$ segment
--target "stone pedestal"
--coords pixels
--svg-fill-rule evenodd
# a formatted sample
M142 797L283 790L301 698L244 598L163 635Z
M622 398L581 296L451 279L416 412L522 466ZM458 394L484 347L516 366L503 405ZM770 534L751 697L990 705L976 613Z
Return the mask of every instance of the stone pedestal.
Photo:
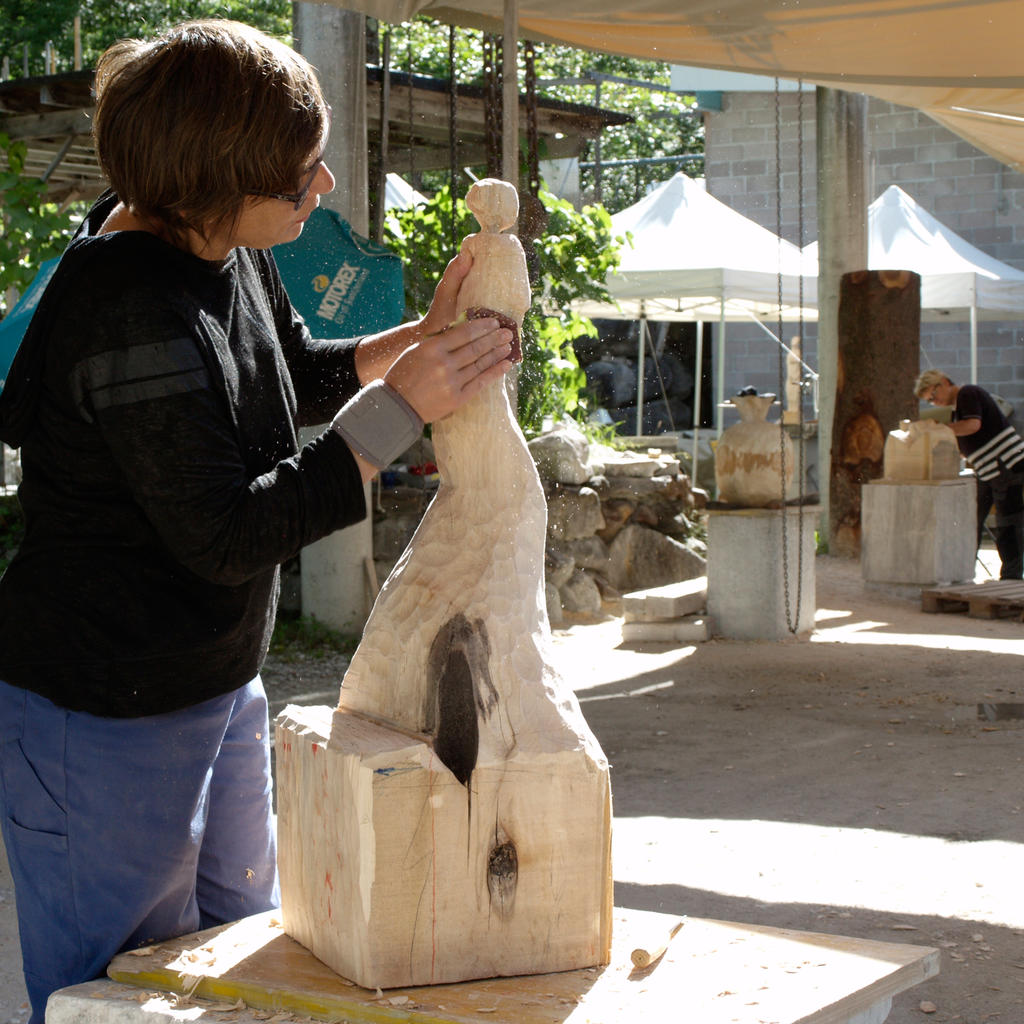
M876 480L862 487L862 544L861 557L862 577L870 583L925 585L973 581L976 552L976 482L972 475L952 480L918 481L913 482Z
M745 640L779 640L794 635L788 625L793 624L797 635L806 635L813 629L816 608L815 587L815 531L820 510L816 505L801 508L708 510L707 611L712 635Z

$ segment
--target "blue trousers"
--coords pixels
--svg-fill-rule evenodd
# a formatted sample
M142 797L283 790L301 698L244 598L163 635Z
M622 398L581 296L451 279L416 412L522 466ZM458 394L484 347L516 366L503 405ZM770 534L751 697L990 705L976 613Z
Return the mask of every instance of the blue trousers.
M43 1024L47 997L56 989L100 977L116 953L279 907L267 702L259 677L229 694L177 712L134 719L111 719L65 710L32 693L0 682L0 777L3 801L2 832L14 881L24 973L32 1008L31 1024Z

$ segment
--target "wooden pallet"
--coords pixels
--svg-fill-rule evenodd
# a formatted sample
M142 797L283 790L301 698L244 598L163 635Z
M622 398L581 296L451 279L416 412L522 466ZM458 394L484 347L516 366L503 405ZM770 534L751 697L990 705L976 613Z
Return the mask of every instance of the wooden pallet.
M1024 580L995 580L982 583L972 583L940 587L922 591L922 610L926 612L966 612L970 617L990 619L1012 617L1024 620Z

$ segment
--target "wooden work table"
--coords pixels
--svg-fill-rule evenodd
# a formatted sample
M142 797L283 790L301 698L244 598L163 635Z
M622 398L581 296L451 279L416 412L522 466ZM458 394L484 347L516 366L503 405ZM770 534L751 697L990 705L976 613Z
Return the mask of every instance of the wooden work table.
M112 981L94 982L55 992L47 1009L46 1024L154 1024L165 1021L209 1021L229 1019L235 1024L308 1018L364 1024L403 1022L410 1024L601 1024L682 1021L725 1024L882 1024L893 996L939 973L939 952L931 948L687 917L661 958L644 970L634 968L630 952L639 947L653 951L665 944L679 917L615 908L612 962L608 966L555 974L481 980L447 985L372 992L345 981L284 933L275 915L268 913L170 941L144 952L118 955L107 970ZM176 1007L168 993L192 993L193 1001Z

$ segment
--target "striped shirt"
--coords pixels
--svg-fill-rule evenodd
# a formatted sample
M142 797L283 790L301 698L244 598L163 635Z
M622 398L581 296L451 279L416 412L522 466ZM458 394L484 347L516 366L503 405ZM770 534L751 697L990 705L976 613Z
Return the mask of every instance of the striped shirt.
M990 481L1017 467L1024 469L1024 440L1010 425L970 455L970 461L979 478L984 481Z
M978 419L981 425L977 431L957 438L961 452L967 458L980 480L990 482L1013 470L1024 472L1024 441L1007 419L992 396L978 385L964 385L958 390L953 417L955 421Z

